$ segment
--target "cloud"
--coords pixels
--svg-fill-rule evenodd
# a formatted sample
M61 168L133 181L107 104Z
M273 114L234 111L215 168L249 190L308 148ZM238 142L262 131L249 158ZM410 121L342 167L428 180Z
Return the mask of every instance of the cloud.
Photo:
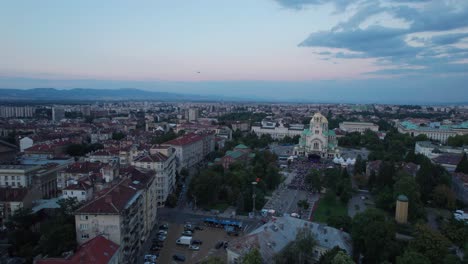
M334 26L331 30L311 33L306 39L299 44L300 47L324 48L344 50L348 52L331 52L332 54L322 54L330 58L346 59L361 58L373 58L378 66L385 66L386 68L373 72L373 74L402 74L405 70L409 74L417 73L438 74L459 73L468 72L467 63L459 63L468 60L468 45L459 45L464 39L468 38L468 1L461 0L448 2L439 0L429 1L414 1L392 0L385 3L393 3L386 6L377 1L370 1L358 2L357 11L349 19ZM403 20L408 26L403 27L384 25L377 23L364 27L365 22L371 18L383 14L388 14L395 20ZM421 5L413 5L408 3L424 3Z

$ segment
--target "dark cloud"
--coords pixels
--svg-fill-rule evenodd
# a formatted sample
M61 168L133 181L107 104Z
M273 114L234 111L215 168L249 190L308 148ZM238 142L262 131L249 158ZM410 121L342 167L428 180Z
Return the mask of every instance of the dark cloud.
M399 74L404 71L423 73L457 73L468 72L467 64L452 62L468 59L468 49L454 45L468 37L468 32L462 33L447 32L451 30L465 30L468 25L468 1L446 2L437 0L431 1L415 1L391 0L398 5L380 5L378 1L359 2L357 12L345 22L340 23L328 31L314 32L298 46L305 47L319 47L344 49L351 52L346 53L340 52L334 53L328 57L341 59L364 58L376 58L379 65L394 65L395 69L373 72L383 74ZM408 26L404 28L394 28L378 25L373 25L362 29L360 25L370 17L382 13L387 13L406 22ZM430 2L422 6L406 5L410 2ZM425 37L414 37L419 33L425 33ZM419 43L417 45L408 43L408 39Z

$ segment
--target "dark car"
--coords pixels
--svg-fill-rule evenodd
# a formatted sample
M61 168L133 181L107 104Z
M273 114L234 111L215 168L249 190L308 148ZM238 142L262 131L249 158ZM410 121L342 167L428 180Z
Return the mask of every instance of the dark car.
M226 233L230 236L239 236L239 232L234 230L230 231L229 231Z
M215 246L216 249L219 249L224 246L224 241L219 241Z
M152 245L150 249L150 251L155 252L157 252L161 250L163 248L158 245Z
M185 261L185 256L184 256L180 254L175 254L172 256L173 260L183 262Z
M169 228L168 224L163 224L159 226L159 230L167 230Z
M197 245L202 245L203 242L201 240L195 239L193 241L192 239L192 244Z
M228 245L228 244L227 240L225 243L224 241L224 249L227 249Z

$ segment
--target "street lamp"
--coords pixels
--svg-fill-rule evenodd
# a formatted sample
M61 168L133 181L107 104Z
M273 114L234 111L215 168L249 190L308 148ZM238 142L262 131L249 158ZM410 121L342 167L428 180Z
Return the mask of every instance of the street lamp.
M252 190L253 206L253 210L252 210L254 217L255 215L255 197L256 199L255 187L258 183L255 181L251 183L252 185Z

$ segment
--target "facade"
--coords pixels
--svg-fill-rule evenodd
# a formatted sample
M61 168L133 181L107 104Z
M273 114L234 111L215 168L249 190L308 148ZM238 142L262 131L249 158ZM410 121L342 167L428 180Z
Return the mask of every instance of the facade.
M231 126L233 131L240 130L241 132L245 132L250 130L250 124L245 122L234 122L236 123L231 123Z
M316 262L322 254L336 246L342 248L347 254L352 255L352 242L349 234L340 230L324 225L295 218L288 216L279 217L273 222L269 222L253 231L249 234L230 243L227 249L227 263L230 264L242 263L242 257L247 253L256 248L260 253L264 263L274 263L274 256L285 248L290 242L295 240L298 232L311 232L317 242L317 246L309 250L312 252L312 258L309 262Z
M378 132L379 128L379 126L375 124L366 122L343 122L339 124L339 127L340 129L349 133L354 132L364 133L366 130L370 130L374 132Z
M174 191L176 182L176 158L175 149L171 147L165 147L155 146L150 149L150 154L141 157L132 162L132 165L138 168L145 170L149 170L155 174L156 190L156 198L158 206L164 206L166 200L169 194Z
M63 108L59 107L53 107L52 110L52 121L57 122L65 118L65 110Z
M92 199L93 195L93 187L85 182L78 182L77 184L73 184L68 186L62 190L62 197L66 199L69 198L75 198L80 202L88 201L88 200Z
M75 220L77 243L81 245L96 237L101 235L120 246L121 250L118 263L134 263L133 260L137 260L142 238L144 241L144 199L143 192L127 185L123 182L103 191L99 196L84 205L75 212Z
M448 138L452 136L460 135L464 135L468 134L468 122L464 122L458 125L442 125L439 123L431 123L427 126L422 126L414 123L410 121L405 121L398 123L397 127L399 131L397 132L410 134L411 136L426 135L430 139L439 141L446 144Z
M18 165L0 165L0 187L8 187L15 188L28 187L32 186L33 182L33 175L41 168L40 166Z
M2 140L0 140L0 164L4 162L6 163L11 162L16 160L18 149L15 145L9 143Z
M20 188L0 187L0 227L4 227L5 223L8 221L9 217L13 215L18 209L25 208L31 208L34 200L40 199L39 193L36 189L22 187Z
M193 133L189 133L178 138L164 143L161 145L173 147L175 149L177 165L177 169L180 170L183 168L189 168L197 164L203 160L208 154L214 151L215 146L214 133L203 133L199 134Z
M195 121L198 119L199 115L199 109L195 108L190 108L188 111L188 119L190 122Z
M339 151L337 148L337 141L336 136L333 130L328 130L328 120L324 116L317 112L312 118L308 129L303 130L299 143L294 149L295 155L302 156L317 155L323 158L333 158L339 156Z
M20 151L23 152L24 152L24 150L33 146L33 141L32 139L28 137L23 137L25 138L20 139Z
M37 108L30 106L22 106L24 107L18 106L0 106L0 117L7 118L28 117L33 117Z
M419 141L415 143L415 154L421 154L431 159L439 156L444 153L455 154L463 154L463 152L468 152L468 149L459 147L455 147L436 145L429 141Z
M274 121L271 117L267 117L258 125L253 125L250 130L259 137L263 135L270 135L273 139L277 140L278 139L282 139L286 137L291 137L300 136L304 129L304 125L300 124L292 124L287 127L282 124L277 125L276 121Z

